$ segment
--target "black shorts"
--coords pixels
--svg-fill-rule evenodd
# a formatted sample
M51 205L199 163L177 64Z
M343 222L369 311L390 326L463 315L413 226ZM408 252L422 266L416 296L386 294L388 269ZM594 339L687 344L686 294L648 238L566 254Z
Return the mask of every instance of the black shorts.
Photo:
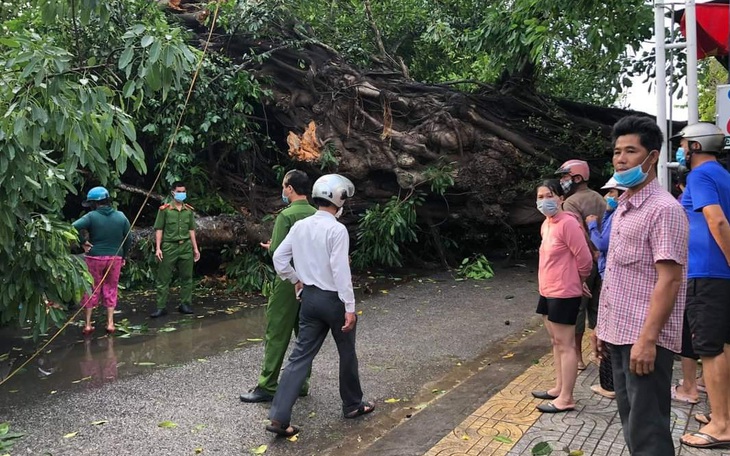
M730 344L730 279L706 279L688 279L686 313L690 328L694 352L699 356L714 357L723 353L725 344Z
M683 320L682 341L680 356L697 360L699 357L695 352L693 348L692 337L692 332L689 323L687 314L687 310L685 310Z
M547 298L540 295L537 308L536 313L547 316L548 321L555 323L569 325L575 325L577 320L582 298L581 297L569 298Z

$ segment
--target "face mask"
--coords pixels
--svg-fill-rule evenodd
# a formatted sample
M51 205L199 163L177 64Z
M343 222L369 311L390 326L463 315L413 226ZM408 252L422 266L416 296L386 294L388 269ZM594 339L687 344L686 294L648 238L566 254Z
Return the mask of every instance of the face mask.
M627 170L619 172L615 172L613 176L617 183L621 186L629 188L635 187L641 184L646 180L648 173L643 171L642 166L651 155L651 152L641 164Z
M289 204L289 198L284 194L284 190L282 190L282 194L281 196L282 200L285 204Z
M678 165L686 167L687 165L687 158L684 150L681 146L676 151L675 155L676 161L680 164Z
M567 193L569 192L571 188L573 183L572 180L567 180L565 181L561 181L560 184L564 192Z
M343 207L340 207L336 213L335 212L335 216L338 220L339 219L343 212Z
M177 192L175 193L174 194L174 199L180 202L186 201L185 200L187 196L185 192Z
M606 198L606 202L608 207L611 211L615 210L618 206L618 200L616 197L610 196Z
M559 208L557 201L553 199L544 199L537 201L537 209L544 215L550 217L554 216L558 212Z

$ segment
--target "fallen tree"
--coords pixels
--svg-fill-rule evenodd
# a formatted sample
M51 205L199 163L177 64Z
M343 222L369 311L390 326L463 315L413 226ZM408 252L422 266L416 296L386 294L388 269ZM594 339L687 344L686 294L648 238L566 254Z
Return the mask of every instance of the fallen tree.
M351 178L358 188L352 206L354 216L375 203L383 203L394 195L404 196L422 190L426 201L417 209L420 223L476 239L496 230L536 223L542 219L534 207L533 188L540 178L550 176L562 161L577 157L590 161L594 186L604 183L607 177L604 172L610 156L609 132L615 121L631 112L554 99L537 94L528 86L512 80L497 88L477 81L459 81L443 84L425 84L409 79L403 66L379 64L379 70L362 70L350 64L328 46L305 35L302 28L290 24L259 37L216 29L211 49L230 58L235 65L252 72L271 91L260 117L267 119L263 128L282 150L289 149L289 158L315 177L326 172L339 172ZM196 3L183 1L169 12L194 32L201 44L207 38L208 10L200 10ZM270 211L271 199L264 198L248 205L253 214ZM277 195L279 183L261 174L260 185ZM240 181L230 180L228 187L244 189ZM225 170L215 170L216 175L226 176ZM272 164L282 157L267 157ZM344 221L352 222L357 218L351 216ZM472 88L469 93L459 88Z

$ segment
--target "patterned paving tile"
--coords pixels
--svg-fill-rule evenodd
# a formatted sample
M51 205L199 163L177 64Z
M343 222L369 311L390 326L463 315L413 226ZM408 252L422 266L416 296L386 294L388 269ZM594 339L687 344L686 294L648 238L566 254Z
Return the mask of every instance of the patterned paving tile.
M548 442L556 454L561 454L561 449L582 450L586 456L629 456L624 441L620 420L614 401L594 394L590 390L591 385L598 383L598 368L592 363L579 375L575 390L577 404L576 411L559 414L541 414L534 407L544 401L532 398L531 391L548 389L554 384L554 369L552 361L552 354L548 354L527 370L470 415L451 433L439 442L423 456L522 456L531 454L531 449L540 442ZM730 450L699 450L679 445L679 438L686 432L697 430L699 426L693 418L694 414L708 409L705 402L695 406L672 403L672 431L676 444L676 456L730 456ZM674 378L682 378L676 362ZM587 343L583 346L586 360L590 351Z

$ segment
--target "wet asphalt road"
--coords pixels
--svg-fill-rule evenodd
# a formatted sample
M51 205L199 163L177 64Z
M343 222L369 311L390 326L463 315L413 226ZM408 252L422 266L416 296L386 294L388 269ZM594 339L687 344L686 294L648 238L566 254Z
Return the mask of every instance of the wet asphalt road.
M536 276L534 265L523 268L496 268L496 277L487 281L457 281L447 272L399 285L359 303L358 346L361 379L367 400L375 400L377 412L357 421L342 419L337 384L338 365L335 346L329 337L314 363L310 396L296 402L292 422L303 427L297 442L275 438L264 430L269 405L240 403L238 395L255 385L263 352L262 342L235 347L218 355L119 379L117 382L52 394L36 392L24 401L21 391L12 395L0 385L0 422L9 421L13 431L27 434L14 447L11 455L192 455L197 454L234 455L251 454L251 450L267 444L266 455L303 455L368 453L367 446L408 415L431 406L455 384L467 378L477 368L484 367L485 357L509 346L499 342L524 333L525 328L535 326ZM215 323L194 334L194 338L216 337ZM163 421L173 422L175 427L159 427Z

